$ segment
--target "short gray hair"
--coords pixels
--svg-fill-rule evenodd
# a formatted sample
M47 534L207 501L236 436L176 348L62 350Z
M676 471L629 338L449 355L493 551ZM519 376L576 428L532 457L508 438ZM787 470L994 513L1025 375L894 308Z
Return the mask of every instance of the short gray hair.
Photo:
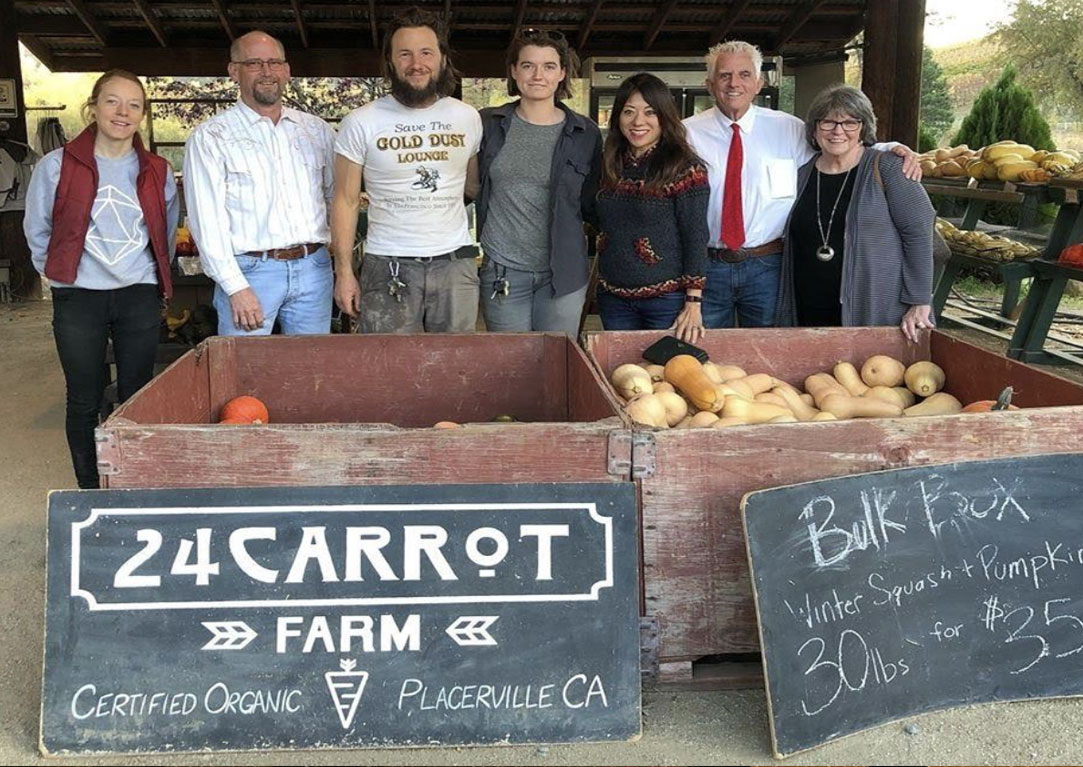
M708 78L713 77L718 58L723 55L731 55L735 54L748 56L751 60L757 77L761 74L763 62L763 54L757 46L741 40L729 40L712 46L708 51L705 57Z
M862 122L860 138L862 144L870 146L876 142L877 120L870 100L860 89L847 85L834 85L825 89L816 96L809 108L805 124L805 133L808 143L817 152L821 149L816 139L817 125L820 120L827 119L831 114L848 115Z

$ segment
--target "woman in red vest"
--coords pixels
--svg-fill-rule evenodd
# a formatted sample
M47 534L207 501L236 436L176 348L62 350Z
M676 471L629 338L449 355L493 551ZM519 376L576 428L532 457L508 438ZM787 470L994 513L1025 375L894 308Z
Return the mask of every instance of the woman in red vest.
M165 160L145 150L137 132L147 104L144 88L134 73L112 69L97 80L82 111L90 125L67 145L46 155L35 168L27 193L24 227L36 269L48 280L52 293L54 337L65 377L67 393L66 432L79 488L99 487L94 435L106 382L106 343L111 339L117 370L118 399L122 402L152 378L163 302L171 295L170 266L180 208L172 170Z

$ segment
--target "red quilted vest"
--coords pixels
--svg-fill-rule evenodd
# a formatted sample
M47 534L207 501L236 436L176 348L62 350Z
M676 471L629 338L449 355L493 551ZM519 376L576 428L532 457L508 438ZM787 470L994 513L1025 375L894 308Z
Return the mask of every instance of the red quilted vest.
M52 228L45 267L45 276L61 283L73 283L76 278L99 182L97 166L94 156L95 126L91 125L64 146L61 169L52 215ZM169 166L164 159L145 150L138 133L132 142L138 158L137 194L143 214L156 264L160 292L166 299L171 296L172 290L164 192Z

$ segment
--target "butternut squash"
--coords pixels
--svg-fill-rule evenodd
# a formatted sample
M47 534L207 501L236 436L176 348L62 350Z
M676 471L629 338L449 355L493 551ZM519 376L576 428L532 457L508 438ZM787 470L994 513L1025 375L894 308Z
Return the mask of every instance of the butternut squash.
M717 384L723 383L723 379L719 370L719 366L712 362L709 361L702 364L704 372L711 381Z
M709 411L702 411L694 416L689 424L690 428L702 428L712 426L715 422L719 420L718 416L714 413Z
M904 408L909 406L913 402L907 403L903 397L896 388L881 386L868 387L862 396L868 398L874 398Z
M750 423L764 423L776 417L784 415L793 415L788 409L771 404L747 400L740 397L727 397L722 412L722 417L734 417L743 419Z
M745 370L735 365L717 365L718 371L723 383L736 378L744 378L748 375Z
M907 368L904 374L904 380L907 388L918 396L928 397L942 389L945 383L946 377L942 368L931 361L920 361L914 363Z
M645 369L651 377L652 382L656 383L664 381L664 366L655 364L648 364Z
M749 400L753 400L756 392L746 383L744 379L731 379L721 385L733 391L736 395Z
M866 360L862 367L860 376L864 383L870 387L879 385L893 387L903 384L904 380L905 366L899 361L887 355L874 355Z
M837 394L830 394L823 399L822 410L831 413L839 419L860 418L898 417L902 415L902 407L875 398L859 397Z
M639 395L651 393L653 388L653 383L649 374L645 369L634 363L628 363L618 366L613 372L610 379L618 394L626 400L630 400Z
M775 379L767 374L761 373L747 376L741 379L735 379L736 382L745 384L752 391L753 396L770 390L775 387L776 383ZM733 380L728 382L731 387L735 385Z
M664 381L661 381L653 383L653 393L658 394L666 392L675 392L674 387L669 383Z
M904 409L917 403L917 396L905 386L898 386L896 387L892 387L899 395L904 403Z
M815 407L815 401L811 394L806 392L802 392L799 396L802 401L806 404L811 407Z
M812 420L819 411L815 408L805 402L803 398L789 389L780 386L771 391L776 394L785 401L788 407L799 421L807 421Z
M732 417L723 417L715 421L710 426L717 429L733 426L746 425L749 423L742 418Z
M831 394L840 394L846 396L850 396L848 392L831 374L825 373L817 373L807 377L805 381L805 389L812 397L817 408L823 409L822 404L824 398Z
M937 392L918 404L905 409L904 414L908 416L922 416L945 415L959 413L962 409L962 403L955 397L945 392Z
M635 423L658 428L668 428L666 409L662 401L655 394L642 394L629 402L624 410Z
M679 394L672 392L662 392L654 395L661 401L665 409L667 425L673 427L687 416L688 412L688 406L686 401Z
M693 404L701 410L712 410L717 402L718 396L715 385L704 373L701 362L691 355L676 355L665 364L665 380L670 383Z
M820 411L810 420L815 422L824 421L834 421L838 419L834 414L826 411Z
M759 393L754 397L754 401L767 403L790 409L790 407L786 399L785 399L773 389L771 391Z
M767 422L773 424L790 423L795 423L799 421L794 415L790 414L788 415L782 415L774 417Z
M862 396L869 388L862 380L857 370L851 363L843 361L838 361L834 367L833 374L837 381L848 391L851 396Z
M676 425L671 428L678 429L686 429L690 427L690 424L694 416L691 414L689 414Z

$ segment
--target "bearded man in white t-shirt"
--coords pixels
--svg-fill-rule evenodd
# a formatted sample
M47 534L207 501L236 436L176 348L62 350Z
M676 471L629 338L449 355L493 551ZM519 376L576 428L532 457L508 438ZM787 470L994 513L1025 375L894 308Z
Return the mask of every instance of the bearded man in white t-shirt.
M335 299L342 312L359 317L362 333L471 332L476 328L479 284L475 258L477 250L469 231L463 196L474 197L477 185L477 154L483 130L477 110L452 97L458 78L450 60L446 35L440 16L415 7L395 17L386 33L383 48L384 73L391 83L391 93L352 112L341 123L335 147L335 193L332 208L332 231L335 244ZM369 201L367 232L359 282L353 273L351 258L363 185Z

